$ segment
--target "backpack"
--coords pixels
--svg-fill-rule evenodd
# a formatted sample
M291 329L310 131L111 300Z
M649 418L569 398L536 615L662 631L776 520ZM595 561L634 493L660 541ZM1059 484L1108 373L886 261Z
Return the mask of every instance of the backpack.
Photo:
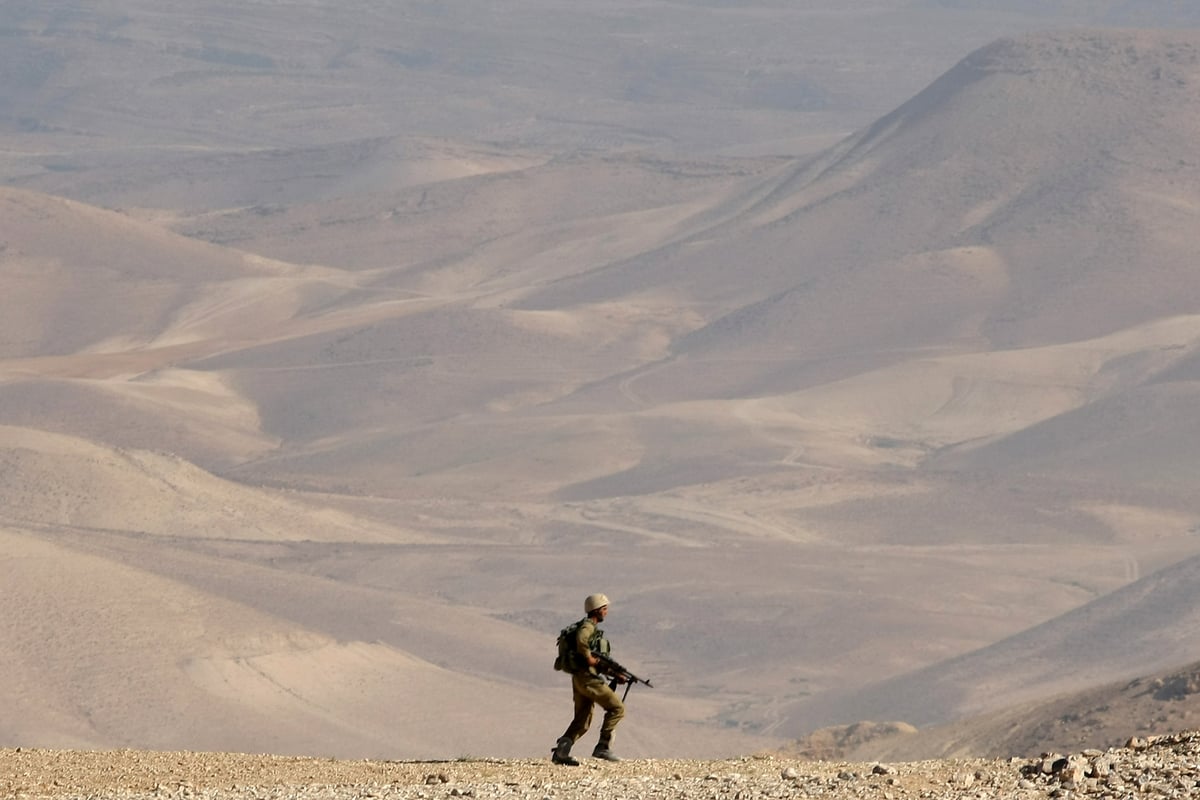
M576 635L580 626L588 619L586 617L561 630L557 639L557 654L554 664L554 670L571 673L575 673L586 667L576 647ZM589 648L608 656L610 651L610 645L603 632L598 627L589 642Z

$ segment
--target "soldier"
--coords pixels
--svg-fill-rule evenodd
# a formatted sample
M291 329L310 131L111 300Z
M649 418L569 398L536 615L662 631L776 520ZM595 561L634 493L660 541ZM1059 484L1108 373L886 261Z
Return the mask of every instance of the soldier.
M598 625L606 618L609 608L608 598L603 594L592 594L585 599L584 608L587 616L576 625L572 641L567 642L567 669L572 675L574 718L564 733L558 740L552 754L553 763L575 766L580 764L570 753L572 745L588 731L591 723L594 705L598 704L605 710L598 741L592 753L593 757L611 761L620 761L610 748L614 729L625 713L622 701L596 670L599 660L592 654L594 650L608 655L608 643ZM623 683L625 679L621 675L616 681Z

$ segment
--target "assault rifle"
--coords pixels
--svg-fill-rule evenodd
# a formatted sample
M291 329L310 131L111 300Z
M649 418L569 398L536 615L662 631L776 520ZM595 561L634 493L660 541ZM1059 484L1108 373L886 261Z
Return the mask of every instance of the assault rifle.
M593 649L592 654L599 662L596 668L598 671L612 677L608 687L614 691L619 683L626 683L622 701L627 697L629 690L633 684L640 683L650 688L654 688L649 680L638 677L610 657Z

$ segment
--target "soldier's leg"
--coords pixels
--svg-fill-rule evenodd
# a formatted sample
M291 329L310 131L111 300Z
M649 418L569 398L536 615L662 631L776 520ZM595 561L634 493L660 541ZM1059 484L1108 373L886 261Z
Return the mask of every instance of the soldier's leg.
M586 689L587 681L577 675L572 678L574 709L574 717L562 738L566 738L574 742L580 738L589 730L593 715L594 701Z
M606 711L601 726L599 739L593 754L604 753L606 757L611 756L611 744L615 728L625 714L624 706L619 696L599 677L589 676L584 680L579 681L578 692L586 697L594 704L598 704Z
M596 748L597 751L610 751L613 734L616 726L624 716L625 710L623 703L615 691L605 685L603 695L595 700L606 711L601 726L599 738Z
M576 766L580 763L570 755L571 747L590 727L594 703L588 696L580 692L575 680L573 680L573 692L574 714L572 721L565 732L557 741L552 753L552 760L557 764Z

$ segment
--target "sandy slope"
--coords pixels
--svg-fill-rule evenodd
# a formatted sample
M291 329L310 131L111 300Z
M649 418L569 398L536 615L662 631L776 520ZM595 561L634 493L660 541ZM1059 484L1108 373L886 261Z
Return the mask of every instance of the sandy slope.
M1144 655L1194 661L1197 619L1189 599L1200 518L1195 481L1197 328L1195 35L1070 33L999 42L970 57L910 103L815 159L656 158L639 153L546 157L543 145L427 146L406 169L392 139L187 160L210 180L201 197L256 206L126 214L13 188L0 189L4 217L0 448L3 602L21 613L5 619L0 659L19 677L0 692L18 714L0 720L3 742L424 757L540 754L565 721L566 685L548 669L551 638L594 587L620 599L612 633L627 658L661 678L662 690L639 695L624 738L630 755L727 753L896 704L922 724L1129 672ZM297 173L294 199L277 209L240 179L289 175L308 161L347 180ZM227 78L205 68L148 88L195 86L211 101ZM235 48L163 51L186 62L259 62ZM187 171L155 197L158 163L128 195L164 202L188 185ZM448 154L476 154L442 174ZM288 141L308 115L287 117ZM373 166L397 186L372 184Z

